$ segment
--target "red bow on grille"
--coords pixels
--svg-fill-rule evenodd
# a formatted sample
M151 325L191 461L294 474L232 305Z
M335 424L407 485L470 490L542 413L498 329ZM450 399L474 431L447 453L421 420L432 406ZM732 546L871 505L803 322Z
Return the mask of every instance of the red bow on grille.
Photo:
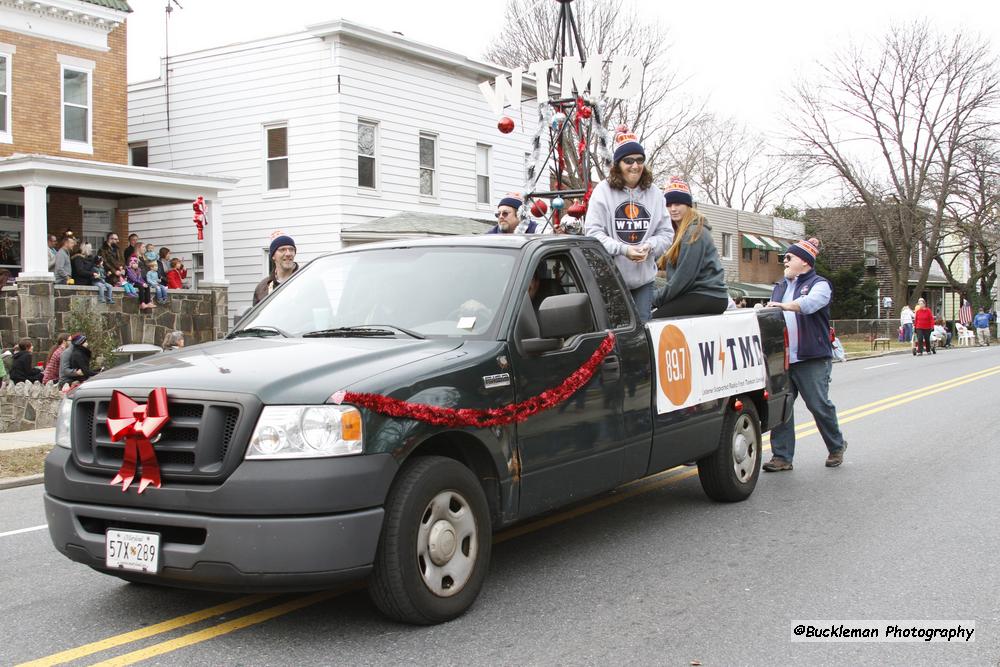
M166 389L161 387L150 392L147 404L139 405L118 390L114 390L108 411L107 424L112 441L125 440L123 462L115 478L111 482L112 486L122 482L122 491L127 490L135 476L137 457L141 462L141 476L138 491L140 495L150 483L158 488L161 486L159 465L154 452L151 438L155 437L169 419Z

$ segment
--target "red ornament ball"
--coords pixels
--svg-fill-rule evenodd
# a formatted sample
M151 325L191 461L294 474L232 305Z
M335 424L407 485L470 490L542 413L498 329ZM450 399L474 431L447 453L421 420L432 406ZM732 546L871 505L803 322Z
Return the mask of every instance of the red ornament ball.
M589 119L592 115L592 111L591 107L587 106L583 106L579 112L579 116L584 119Z
M542 217L547 213L548 207L544 200L536 200L532 205L530 209L532 216L537 217Z
M501 133L505 134L509 134L514 130L515 126L514 120L510 117L504 116L498 123L498 128Z

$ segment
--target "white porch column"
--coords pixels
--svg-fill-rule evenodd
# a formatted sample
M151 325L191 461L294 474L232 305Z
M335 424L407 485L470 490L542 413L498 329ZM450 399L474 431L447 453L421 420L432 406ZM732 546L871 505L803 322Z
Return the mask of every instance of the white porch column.
M225 274L223 247L223 210L221 204L218 200L206 200L206 210L207 223L204 229L204 275L201 283L207 286L228 286Z
M24 230L24 255L22 259L22 269L18 277L54 280L54 274L48 270L47 229L47 185L33 182L23 184L24 194L25 215Z

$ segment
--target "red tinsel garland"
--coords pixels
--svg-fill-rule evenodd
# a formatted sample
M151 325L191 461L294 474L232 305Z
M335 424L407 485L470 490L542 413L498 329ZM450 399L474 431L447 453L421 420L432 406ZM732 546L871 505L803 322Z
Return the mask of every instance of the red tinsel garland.
M522 422L538 412L549 409L564 401L590 381L598 366L614 348L615 334L609 331L606 337L587 361L556 387L518 403L487 410L449 408L408 402L377 394L349 392L344 392L342 396L335 395L334 401L354 404L387 416L416 420L440 426L484 428Z

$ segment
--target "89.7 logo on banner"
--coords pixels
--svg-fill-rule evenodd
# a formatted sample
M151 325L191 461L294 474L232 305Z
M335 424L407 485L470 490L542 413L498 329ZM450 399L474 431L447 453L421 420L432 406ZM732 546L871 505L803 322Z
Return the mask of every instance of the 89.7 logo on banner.
M664 395L676 406L683 405L689 397L692 389L691 368L691 356L686 337L681 329L672 325L667 325L661 330L656 350L659 386Z

